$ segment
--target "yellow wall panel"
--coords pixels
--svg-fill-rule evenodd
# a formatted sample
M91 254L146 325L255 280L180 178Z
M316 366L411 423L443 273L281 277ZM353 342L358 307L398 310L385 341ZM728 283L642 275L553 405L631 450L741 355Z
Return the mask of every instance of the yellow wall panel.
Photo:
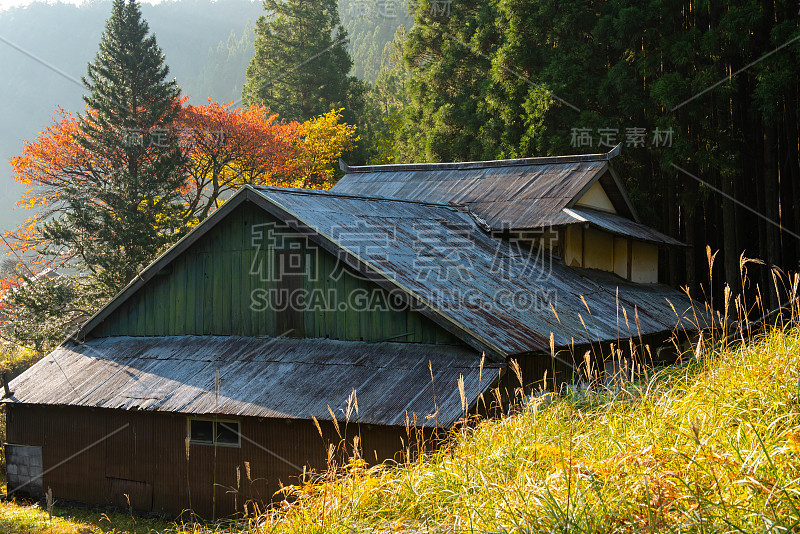
M610 199L598 181L590 187L590 189L576 202L576 206L581 206L593 208L612 213L617 213Z
M652 244L634 241L632 251L631 280L640 283L658 283L658 247Z
M584 267L612 272L614 271L614 235L590 228L584 230Z
M566 227L564 234L564 261L566 265L571 266L579 267L583 266L582 228L577 225L571 225Z
M613 271L619 276L627 279L629 278L628 267L628 250L630 246L630 240L626 238L614 236L614 267Z

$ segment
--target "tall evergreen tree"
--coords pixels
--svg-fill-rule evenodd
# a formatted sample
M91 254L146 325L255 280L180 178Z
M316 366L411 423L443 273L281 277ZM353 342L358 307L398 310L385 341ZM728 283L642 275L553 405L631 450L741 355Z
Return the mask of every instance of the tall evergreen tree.
M103 294L114 292L133 278L141 267L153 259L160 250L174 239L180 209L177 202L179 190L183 186L182 171L184 159L169 128L180 109L180 90L174 80L166 80L169 72L162 53L141 14L136 0L115 0L94 62L89 64L87 76L83 80L89 92L85 99L89 111L80 119L76 141L93 156L84 171L74 177L62 193L60 214L45 225L43 233L52 246L77 263L81 270L92 272Z
M266 15L260 17L256 26L255 54L249 64L242 94L244 103L265 105L285 119L303 121L338 108L345 107L344 120L351 123L358 113L361 88L357 80L347 75L353 65L346 48L347 34L340 22L336 0L265 0Z
M416 2L415 23L403 51L411 76L406 85L409 102L395 141L399 161L449 161L607 151L616 143L624 143L623 155L613 163L625 180L644 221L682 238L694 247L665 250L661 257L665 283L687 283L710 294L721 295L723 282L730 284L735 292L749 291L751 303L756 290L740 280L740 255L764 259L766 266L749 265L750 282L760 282L760 298L769 306L778 305L769 268L796 270L800 256L800 158L800 95L797 90L800 70L800 31L795 4L788 1L745 0L712 3L676 0L586 2L582 0L505 0L498 2L454 0L446 17L436 10L433 0ZM705 245L722 252L716 262L711 291ZM588 132L589 143L575 142L577 132Z

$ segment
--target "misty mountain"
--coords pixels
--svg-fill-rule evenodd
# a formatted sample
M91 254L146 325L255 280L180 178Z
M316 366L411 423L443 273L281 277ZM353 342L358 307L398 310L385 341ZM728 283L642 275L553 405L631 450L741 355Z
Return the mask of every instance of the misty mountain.
M80 6L37 3L0 12L0 63L2 70L0 81L0 162L0 230L8 230L23 222L29 214L22 210L10 210L24 189L12 180L8 159L21 153L24 140L31 140L50 123L58 106L75 113L83 110L81 77L85 74L87 63L94 59L105 22L111 11L111 2L94 2ZM210 84L207 80L215 77L206 67L209 58L234 32L241 39L245 31L252 33L252 26L262 11L262 3L246 0L183 0L152 5L144 3L141 9L166 57L171 76L176 78L185 95L191 95L193 103L205 103L208 98L223 100L240 90L244 79L244 71L238 76L228 73L219 76L226 84Z

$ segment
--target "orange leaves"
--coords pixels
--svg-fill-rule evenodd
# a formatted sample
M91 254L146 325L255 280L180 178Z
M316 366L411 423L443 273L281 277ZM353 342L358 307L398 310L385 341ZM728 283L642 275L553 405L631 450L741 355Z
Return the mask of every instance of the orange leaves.
M245 109L237 109L210 101L207 106L186 106L179 120L180 143L190 160L187 172L191 185L189 189L197 197L188 204L196 204L197 219L203 219L219 202L219 197L226 191L246 184L327 189L333 185L334 163L343 152L352 148L356 141L355 126L340 123L341 115L336 110L302 123L281 121L265 107L255 106Z
M38 230L39 216L33 216L28 218L26 222L20 225L14 230L8 231L5 235L7 239L6 242L10 247L13 254L21 254L34 249L42 243L42 236Z
M76 142L75 135L78 129L78 119L67 111L59 108L53 123L40 132L34 141L24 141L22 155L10 158L9 162L13 170L13 177L16 182L25 185L25 191L14 208L34 209L53 206L58 201L61 191L72 182L90 164L91 158L87 151ZM15 230L7 232L8 242L14 252L22 253L32 249L41 243L41 237L36 229L41 215L35 214Z
M38 205L48 205L57 199L59 188L67 183L72 172L84 166L89 159L89 154L74 140L78 127L78 119L66 111L60 108L53 123L42 131L33 142L24 141L22 155L11 158L9 162L13 169L13 179L19 183L26 185L26 191L22 198L17 202L16 207L32 208Z
M181 117L181 144L192 161L191 172L196 175L213 174L205 178L209 181L217 180L237 186L247 184L326 188L331 186L334 172L333 164L343 152L352 148L358 139L355 134L355 126L340 123L341 115L336 110L302 123L281 121L265 107L253 106L247 109L233 109L230 104L223 105L210 101L207 106L186 106Z
M281 121L265 107L255 106L245 109L238 109L211 101L205 106L188 105L182 98L182 109L174 124L157 132L121 131L111 133L119 139L120 154L133 145L128 144L132 138L147 154L156 136L170 143L177 142L188 161L183 170L185 179L176 191L183 200L183 225L190 227L210 214L221 202L226 192L246 184L322 188L333 185L334 164L343 151L351 149L356 141L355 126L340 123L341 115L336 110L302 123ZM113 151L104 152L105 161L76 142L80 119L61 108L51 124L32 141L25 141L21 155L10 159L15 181L26 186L26 191L15 207L41 210L14 232L8 233L18 251L29 250L43 243L37 229L44 213L53 213L64 208L59 201L64 189L104 180L119 164ZM85 120L92 120L92 110L86 110Z
M207 106L187 106L183 111L179 120L179 142L191 161L189 171L197 183L209 182L223 185L238 186L246 183L263 184L289 173L288 161L294 154L294 135L290 128L276 121L277 116L269 113L268 109L256 106L246 109L232 109L230 104L224 106L211 101Z
M20 277L14 276L10 276L4 279L0 279L0 309L5 308L5 298L9 290L18 287L22 281Z

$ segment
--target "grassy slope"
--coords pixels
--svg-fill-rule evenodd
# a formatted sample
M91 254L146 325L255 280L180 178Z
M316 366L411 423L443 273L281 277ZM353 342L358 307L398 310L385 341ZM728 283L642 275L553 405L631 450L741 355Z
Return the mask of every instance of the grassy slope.
M784 532L800 530L800 331L795 329L786 334L776 331L742 350L719 353L686 369L662 373L642 386L591 401L563 398L546 405L533 403L521 413L499 421L487 421L464 433L453 447L401 468L380 467L355 473L345 479L297 492L301 501L274 525L278 532L426 531L487 532L537 531L552 532L765 532Z
M485 421L455 437L453 446L404 466L381 466L364 470L354 463L348 476L295 490L299 500L287 511L281 511L258 527L256 521L208 527L167 527L168 533L229 532L515 532L519 531L574 532L797 532L800 511L800 329L777 331L754 342L743 350L721 353L686 368L662 373L640 386L586 400L578 397L533 402L519 414L499 420ZM13 509L31 510L7 504L0 509L0 523ZM120 523L117 532L130 532ZM29 532L25 528L0 532Z
M112 533L147 534L163 531L170 526L162 522L113 513L102 513L80 509L55 507L53 511L53 518L51 522L47 510L41 509L38 505L30 506L25 506L14 503L6 503L0 502L0 534L77 534Z

